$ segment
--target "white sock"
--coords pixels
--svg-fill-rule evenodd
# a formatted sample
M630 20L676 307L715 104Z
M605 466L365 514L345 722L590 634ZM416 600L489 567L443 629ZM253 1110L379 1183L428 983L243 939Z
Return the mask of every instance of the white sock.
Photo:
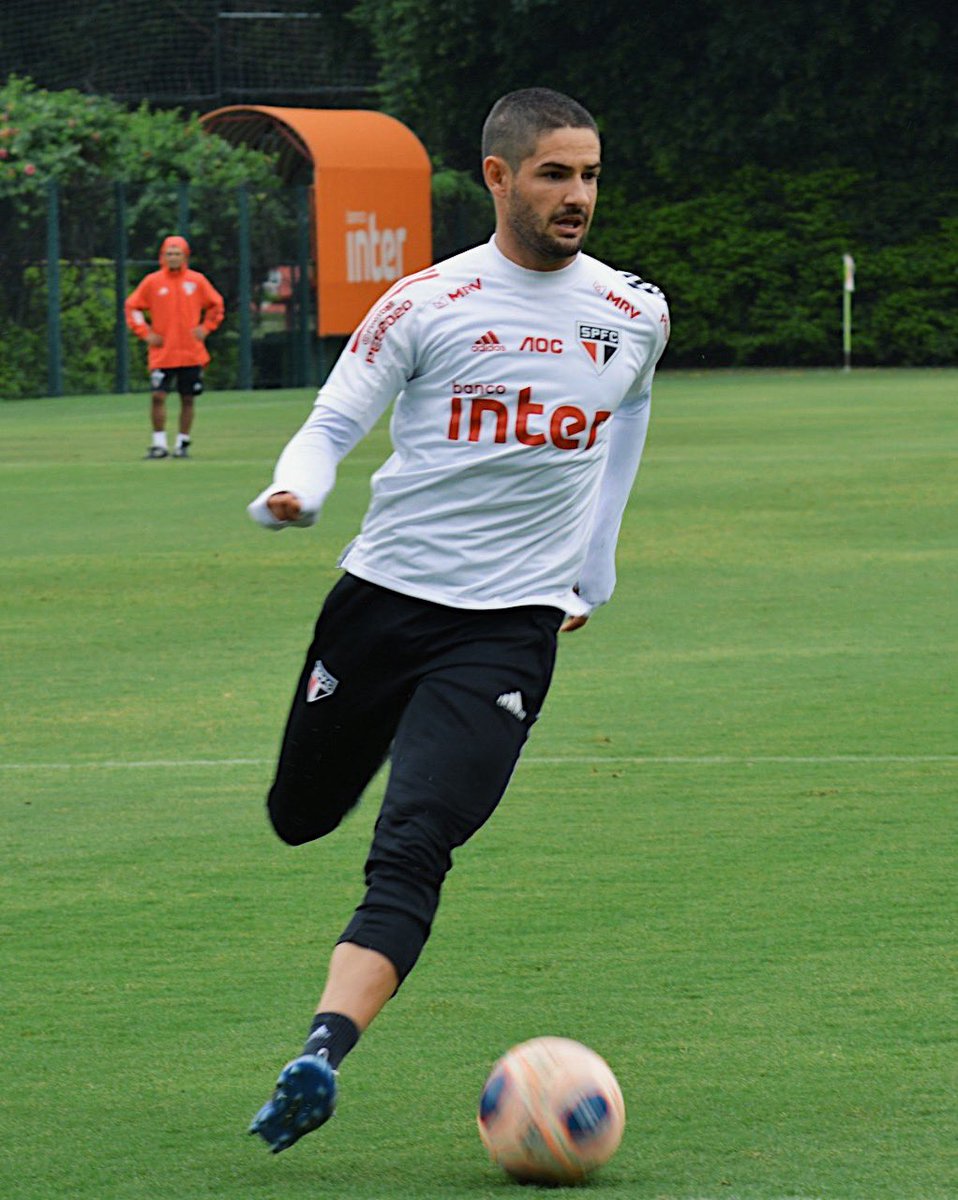
M179 433L177 436L177 441L176 445L178 449L185 445L189 445L191 440L188 434Z
M152 437L152 445L159 448L167 449L167 436L165 431L154 431Z

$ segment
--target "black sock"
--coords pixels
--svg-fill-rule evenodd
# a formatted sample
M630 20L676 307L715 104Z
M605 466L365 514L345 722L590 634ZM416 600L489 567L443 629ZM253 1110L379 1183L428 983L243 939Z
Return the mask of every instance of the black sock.
M325 1051L332 1069L337 1070L341 1062L357 1043L360 1035L359 1029L351 1019L343 1014L325 1012L318 1014L314 1017L304 1049L305 1054L318 1054Z

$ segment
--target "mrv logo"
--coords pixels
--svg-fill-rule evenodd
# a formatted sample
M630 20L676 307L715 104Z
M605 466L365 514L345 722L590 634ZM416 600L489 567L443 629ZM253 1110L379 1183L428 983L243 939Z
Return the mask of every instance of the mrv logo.
M403 251L408 231L404 227L378 229L376 212L346 212L346 225L360 227L347 230L345 235L347 278L349 283L393 281L404 275Z

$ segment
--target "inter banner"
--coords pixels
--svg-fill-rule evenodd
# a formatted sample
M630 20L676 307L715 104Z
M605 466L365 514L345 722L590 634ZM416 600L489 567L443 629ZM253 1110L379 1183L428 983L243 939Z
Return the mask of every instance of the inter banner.
M237 104L203 115L204 127L231 141L278 150L278 173L290 178L307 162L311 166L312 246L317 304L317 331L320 336L350 334L370 307L397 279L425 268L432 262L431 164L424 146L408 128L391 116L373 110L326 110Z

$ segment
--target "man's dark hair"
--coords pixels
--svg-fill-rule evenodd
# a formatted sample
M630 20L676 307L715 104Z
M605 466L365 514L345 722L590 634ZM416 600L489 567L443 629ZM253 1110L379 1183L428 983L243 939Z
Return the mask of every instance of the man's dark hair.
M536 87L515 91L502 96L494 105L484 123L482 137L482 157L493 155L503 158L514 172L534 150L537 142L543 133L560 128L589 128L599 136L596 122L587 109L571 98L554 90Z

